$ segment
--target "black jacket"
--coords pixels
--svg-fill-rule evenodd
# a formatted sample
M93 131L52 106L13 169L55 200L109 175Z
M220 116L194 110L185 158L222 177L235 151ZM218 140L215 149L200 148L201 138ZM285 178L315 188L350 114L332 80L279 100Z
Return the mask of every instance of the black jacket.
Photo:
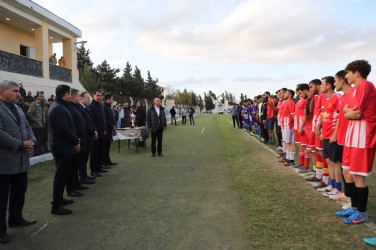
M112 105L105 102L103 104L104 115L105 123L105 129L106 133L105 138L107 140L112 141L112 132L114 125L115 127L114 113L111 107L111 106Z
M146 126L146 108L142 106L140 107L138 107L136 111L136 125L137 127Z
M94 100L92 100L88 106L89 114L90 112L91 119L94 125L94 127L98 134L99 139L104 139L105 137L104 133L105 129L105 122L103 106L99 103Z
M76 134L80 139L81 141L80 146L80 150L83 151L87 151L87 142L86 127L85 122L79 109L80 104L77 104L70 102L68 106L68 108L72 116L74 125L75 126Z
M57 98L51 105L48 112L48 122L52 137L52 151L54 155L70 155L74 154L74 146L79 143L79 138L76 134L76 132L72 117L70 112L68 109L68 103L61 98Z
M173 116L177 115L176 114L176 110L173 108L171 109L170 110L170 114Z
M87 108L80 105L79 107L79 111L80 111L85 123L86 129L86 140L87 148L86 146L86 152L91 152L93 148L93 138L95 134L95 129L93 123L91 119L90 114ZM82 150L80 151L85 151L85 150L80 149Z
M160 106L160 115L158 116L154 105L151 105L147 113L147 120L146 118L148 128L153 130L152 131L152 132L156 132L160 129L163 131L166 126L167 128L167 123L165 114L164 109L164 108Z

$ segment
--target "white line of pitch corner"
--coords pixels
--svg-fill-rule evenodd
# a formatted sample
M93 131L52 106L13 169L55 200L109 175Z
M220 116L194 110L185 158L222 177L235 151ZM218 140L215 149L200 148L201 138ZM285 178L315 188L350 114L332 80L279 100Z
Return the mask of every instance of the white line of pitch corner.
M203 134L205 129L205 128L204 126L201 132L201 134Z
M258 140L252 136L248 134L254 141L259 143L260 145L274 154L275 154L275 151L264 145L265 144L260 144ZM231 124L233 124L227 117L223 117Z

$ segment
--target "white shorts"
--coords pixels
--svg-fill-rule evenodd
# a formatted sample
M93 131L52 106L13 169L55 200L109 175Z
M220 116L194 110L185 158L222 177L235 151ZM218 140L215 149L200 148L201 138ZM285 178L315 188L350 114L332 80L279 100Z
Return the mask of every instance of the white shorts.
M287 143L294 143L295 137L294 133L292 129L282 129L282 140L286 142Z

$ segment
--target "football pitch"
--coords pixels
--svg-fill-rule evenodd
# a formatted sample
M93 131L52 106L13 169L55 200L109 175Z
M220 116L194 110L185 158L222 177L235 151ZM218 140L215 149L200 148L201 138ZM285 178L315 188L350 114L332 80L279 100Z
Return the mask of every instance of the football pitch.
M229 115L203 115L195 118L196 125L188 125L168 126L163 139L163 157L150 158L150 138L147 143L147 149L140 148L137 155L133 146L128 150L126 141L122 141L121 153L117 153L117 142L112 146L111 159L119 164L113 167L85 191L83 197L74 198L75 203L66 207L73 210L73 214L68 216L50 215L50 209L54 164L49 162L34 166L29 174L29 183L24 212L25 219L35 219L39 222L31 227L7 229L13 242L5 245L0 245L0 249L249 249L254 248L271 249L282 248L335 249L363 249L368 247L361 239L376 236L376 230L372 221L366 224L350 226L343 223L342 219L335 216L334 212L341 209L341 205L323 196L316 191L289 167L283 167L276 159L274 154L248 135L232 127ZM376 177L369 177L370 195L368 214L371 219L376 218Z

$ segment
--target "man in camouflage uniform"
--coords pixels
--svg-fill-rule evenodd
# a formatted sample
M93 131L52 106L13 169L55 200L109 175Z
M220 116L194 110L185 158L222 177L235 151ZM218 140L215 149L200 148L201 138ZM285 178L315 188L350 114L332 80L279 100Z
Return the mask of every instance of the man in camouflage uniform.
M46 127L46 114L44 94L43 92L40 92L37 97L36 101L32 102L32 103L29 108L27 114L27 118L29 122L37 141L36 145L34 149L34 156L37 156L42 154L42 147L44 139L44 130Z

